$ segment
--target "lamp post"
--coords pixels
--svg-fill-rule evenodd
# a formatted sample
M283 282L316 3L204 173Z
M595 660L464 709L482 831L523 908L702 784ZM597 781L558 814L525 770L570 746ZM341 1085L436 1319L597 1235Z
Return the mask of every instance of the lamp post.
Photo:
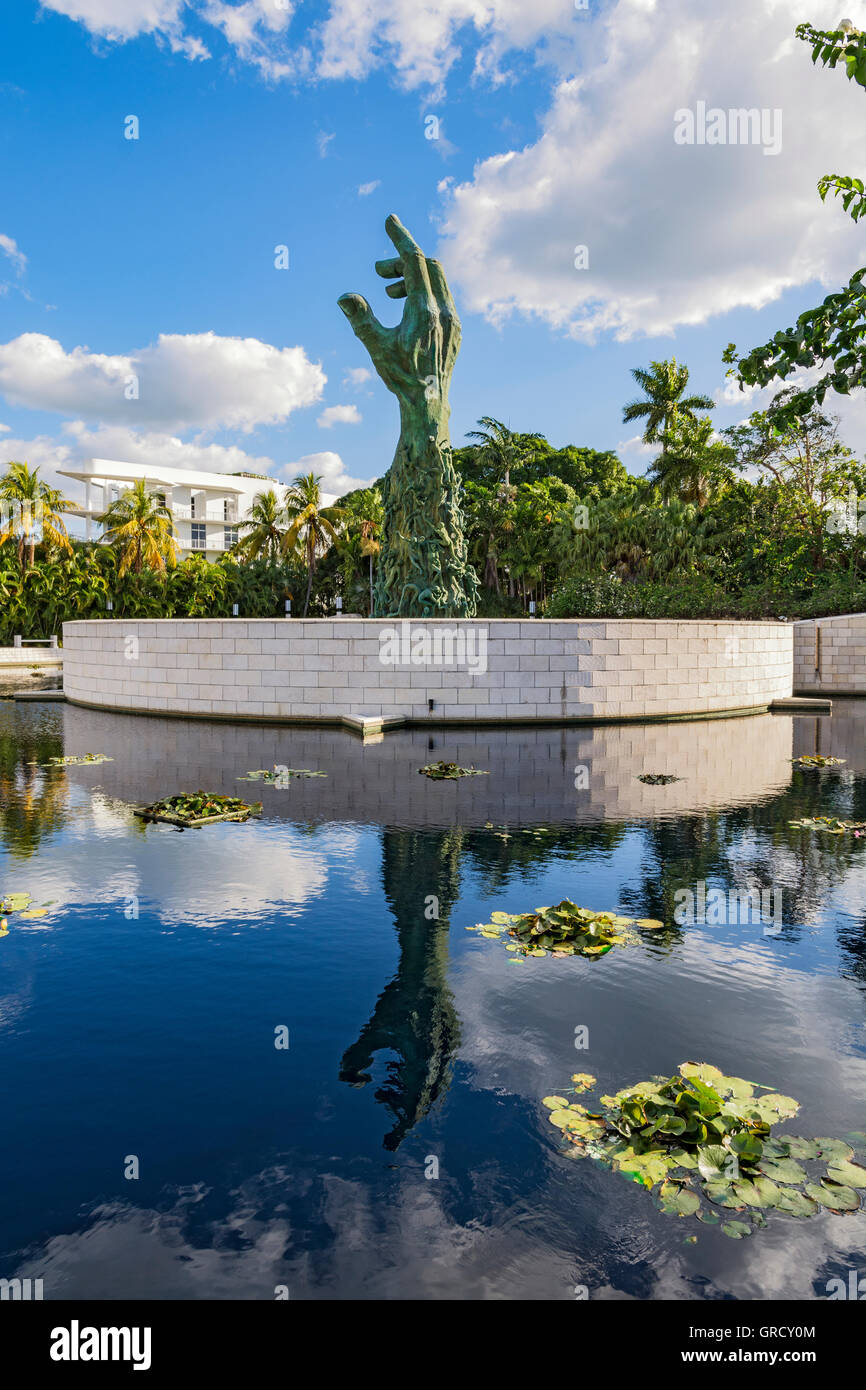
M286 617L291 617L292 601L290 597L285 599L285 613Z
M239 617L239 606L236 602L232 607L232 617Z
M113 613L113 601L110 597L106 601L106 609L108 613Z
M336 604L336 610L337 616L342 616L342 605L343 601L341 595L337 595L335 600Z

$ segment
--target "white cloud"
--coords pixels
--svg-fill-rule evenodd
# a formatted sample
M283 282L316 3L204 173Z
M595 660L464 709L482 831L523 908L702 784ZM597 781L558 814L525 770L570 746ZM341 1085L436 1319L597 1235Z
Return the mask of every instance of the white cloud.
M322 451L303 456L295 461L277 468L277 476L288 482L292 482L297 476L311 472L322 478L322 491L327 503L333 502L336 498L356 489L370 486L373 480L358 478L348 473L339 454L332 451Z
M186 0L40 0L43 9L56 12L80 23L94 35L112 42L124 42L143 34L152 34L159 40L167 42L173 51L184 53L189 59L203 59L209 57L208 50L200 40L184 32L182 13L186 8Z
M646 444L639 434L617 443L616 451L619 456L633 456L635 460L648 463L649 459L658 452L657 446Z
M363 420L356 404L343 404L328 407L317 417L317 424L322 428L331 428L336 424L359 424Z
M366 197L373 193L377 188L381 186L381 180L374 180L374 181L363 183L358 187L358 197Z
M12 263L18 276L23 273L27 265L27 257L20 251L15 240L4 234L0 234L0 250Z
M98 354L80 346L67 353L58 341L40 333L28 333L0 346L0 390L11 403L95 420L162 429L197 429L236 428L248 433L258 425L284 422L293 411L319 401L327 378L319 365L310 361L302 347L278 348L253 338L224 338L211 332L186 335L161 334L156 344L121 355ZM127 399L129 392L137 393L137 398Z
M150 35L193 60L212 56L204 41L189 30L190 21L215 28L241 61L253 64L267 81L301 77L338 79L366 77L373 70L391 67L402 86L439 88L462 53L475 50L475 72L497 83L505 77L500 65L506 53L541 43L553 53L564 37L586 28L567 0L537 0L529 7L516 0L331 0L325 18L297 40L290 31L297 4L290 0L148 0L41 0L43 8L76 20L95 35L110 42L123 42L139 35Z
M372 69L392 65L402 85L409 88L424 85L435 87L442 83L463 52L475 47L475 70L495 80L501 79L500 63L505 53L514 48L524 49L583 28L568 0L535 0L531 7L518 0L332 0L329 15L320 32L321 47L316 70L321 77L363 79Z
M348 368L343 379L343 385L354 389L358 389L373 377L370 369L365 367Z
M276 81L304 73L309 66L309 52L303 47L293 51L281 44L275 46L274 40L286 34L295 7L291 0L246 0L239 4L228 4L220 0L207 0L202 11L202 18L219 29L242 61L247 61L256 66L267 80Z
M808 47L793 40L791 7L780 0L730 0L722 7L695 6L691 0L667 0L663 22L654 4L617 0L601 19L579 30L588 39L579 75L558 84L539 139L525 148L506 151L478 163L471 180L451 190L441 254L468 307L499 323L512 313L535 316L574 336L664 334L744 305L758 309L787 289L814 280L834 286L862 262L861 235L838 206L822 206L815 190L820 174L838 169L858 172L865 93L838 73L812 69ZM782 152L774 158L753 145L678 145L674 141L675 112L704 100L708 107L782 110ZM588 247L590 269L575 269L577 246ZM853 18L866 27L866 4L859 0Z
M329 144L335 139L335 133L319 132L316 137L316 142L319 155L321 158L325 158L327 154Z

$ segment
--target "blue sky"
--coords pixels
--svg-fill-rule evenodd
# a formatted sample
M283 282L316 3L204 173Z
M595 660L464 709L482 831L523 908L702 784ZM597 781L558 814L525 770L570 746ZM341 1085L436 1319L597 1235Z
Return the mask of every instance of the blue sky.
M634 472L647 463L620 417L632 367L672 353L689 364L695 389L722 393L724 344L755 345L823 296L863 262L862 237L837 207L819 205L814 183L825 170L861 173L866 96L839 75L812 71L807 48L791 38L796 21L836 22L825 5L729 0L711 9L688 0L590 0L584 13L569 0L375 0L236 0L6 0L0 15L0 151L4 195L0 221L0 434L6 457L26 457L47 472L93 454L177 466L272 471L284 478L312 465L332 493L385 472L397 438L397 406L377 378L346 375L370 365L335 303L344 290L362 291L387 323L400 315L372 268L387 253L383 218L395 210L430 254L439 253L455 292L465 331L452 389L452 438L457 444L483 413L554 441L618 449ZM781 110L785 136L778 156L757 147L677 147L673 113L698 101ZM844 437L860 452L866 445L860 403L843 402ZM718 426L733 423L747 411L742 398L717 410ZM139 377L139 399L126 400L122 386L131 370ZM573 268L576 244L589 246L589 270ZM275 270L274 250L288 245L290 269ZM129 115L139 120L139 139L123 138ZM439 139L424 138L431 114L440 121Z

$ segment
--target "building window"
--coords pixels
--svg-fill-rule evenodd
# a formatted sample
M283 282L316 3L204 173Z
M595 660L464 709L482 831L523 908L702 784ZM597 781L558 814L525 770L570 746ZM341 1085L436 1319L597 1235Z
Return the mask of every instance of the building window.
M206 550L206 527L204 523L192 523L191 528L191 549L196 550Z
M224 546L225 550L230 550L238 543L239 535L238 527L234 526L224 526Z

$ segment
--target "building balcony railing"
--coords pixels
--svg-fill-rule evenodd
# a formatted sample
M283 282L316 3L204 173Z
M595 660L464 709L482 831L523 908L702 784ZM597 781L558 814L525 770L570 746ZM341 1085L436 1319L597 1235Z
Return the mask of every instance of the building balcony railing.
M176 503L171 505L170 509L175 518L183 520L203 521L228 524L237 524L239 517L237 508L232 506L225 508L220 504L205 508L198 506L194 508L189 504Z

